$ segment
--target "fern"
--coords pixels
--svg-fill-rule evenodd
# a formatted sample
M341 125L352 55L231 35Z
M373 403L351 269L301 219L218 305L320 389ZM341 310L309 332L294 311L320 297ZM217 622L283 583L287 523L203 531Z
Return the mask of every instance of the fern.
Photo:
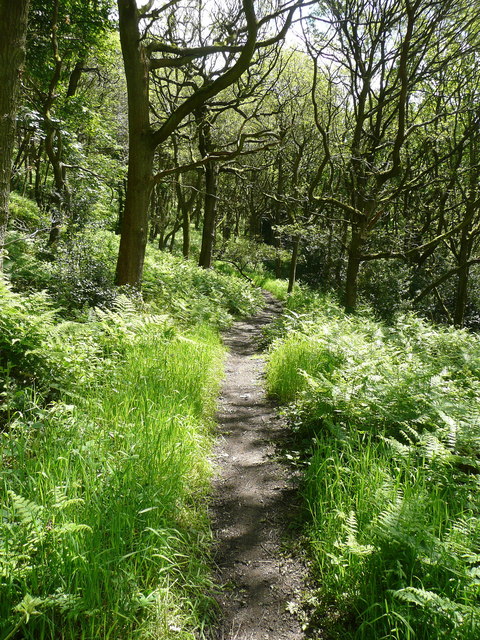
M333 593L340 611L356 611L357 639L415 637L421 640L477 640L480 626L480 499L478 491L480 464L480 337L464 331L438 328L412 315L402 316L389 328L366 315L347 317L317 296L311 296L307 307L294 307L298 316L284 321L292 330L283 332L272 345L268 373L270 392L291 402L287 414L309 449L313 439L313 455L307 468L305 494L312 518L309 533L321 585L320 590L325 601Z
M42 516L44 512L44 508L30 500L18 495L12 490L8 490L7 493L10 498L13 509L13 516L18 519L20 523L29 526L39 529L42 525Z
M477 607L464 605L431 591L419 588L412 587L408 587L393 592L393 597L402 602L419 607L433 618L439 617L449 621L454 628L463 626L466 622L470 625L471 623L480 624L480 612Z
M358 542L358 535L359 535L357 518L354 511L350 511L346 519L344 527L346 533L346 537L344 541L335 545L344 550L348 553L357 556L364 556L372 554L375 549L373 545L363 545Z

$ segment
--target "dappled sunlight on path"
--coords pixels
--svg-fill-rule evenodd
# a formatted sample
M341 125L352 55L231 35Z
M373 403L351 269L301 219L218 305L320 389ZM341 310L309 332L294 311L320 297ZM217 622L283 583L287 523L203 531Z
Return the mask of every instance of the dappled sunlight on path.
M266 399L262 386L264 361L256 355L261 331L280 311L280 305L268 295L266 309L253 319L236 323L223 339L230 350L218 415L220 439L217 451L219 473L216 483L216 496L212 508L217 548L216 558L219 568L219 582L225 586L221 601L224 619L216 637L220 640L300 640L303 636L299 622L286 608L295 609L302 589L304 572L302 564L281 550L285 539L289 521L297 508L296 497L290 470L274 458L275 448L284 435L285 427L274 408Z

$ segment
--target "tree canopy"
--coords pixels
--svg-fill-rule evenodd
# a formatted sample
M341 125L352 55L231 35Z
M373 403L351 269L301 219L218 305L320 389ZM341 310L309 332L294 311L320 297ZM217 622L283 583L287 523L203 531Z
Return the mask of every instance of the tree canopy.
M347 310L354 311L363 299L386 316L409 306L437 320L474 326L477 318L478 211L478 5L457 0L440 3L423 0L349 0L317 2L294 0L286 3L242 1L228 3L185 0L138 5L133 0L52 2L48 6L32 0L27 35L27 54L16 108L16 135L2 138L11 175L7 182L13 193L8 234L32 233L46 260L59 261L65 243L81 244L82 232L93 225L109 229L120 236L115 283L141 289L145 247L149 241L174 252L179 233L184 257L196 255L201 267L210 268L218 259L247 264L248 254L238 261L239 247L256 244L267 267L288 278L292 289L297 277L322 290L337 290ZM23 221L14 200L26 196L37 205L37 220Z

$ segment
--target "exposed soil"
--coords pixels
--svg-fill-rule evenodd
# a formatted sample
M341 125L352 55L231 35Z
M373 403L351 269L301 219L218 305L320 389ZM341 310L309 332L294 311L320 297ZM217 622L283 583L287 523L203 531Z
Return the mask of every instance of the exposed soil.
M218 469L212 515L216 542L216 559L219 569L218 582L225 587L219 599L224 619L216 635L216 640L301 640L304 636L296 615L306 572L300 560L288 552L292 538L291 524L297 510L294 473L275 454L285 437L285 425L262 390L264 362L258 354L258 342L262 330L281 310L281 305L266 293L266 307L254 318L238 323L223 337L230 351L226 365L226 374L218 414L220 436L216 454Z

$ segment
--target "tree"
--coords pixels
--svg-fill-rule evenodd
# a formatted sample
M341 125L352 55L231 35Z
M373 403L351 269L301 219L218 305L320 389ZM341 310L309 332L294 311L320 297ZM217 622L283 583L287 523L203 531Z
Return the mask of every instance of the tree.
M338 190L333 192L330 183L318 181L321 192L315 199L324 212L339 215L346 221L348 232L344 299L347 311L354 311L357 303L358 279L361 263L385 256L383 251L377 256L367 251L369 242L380 222L390 215L396 202L405 192L418 187L426 175L412 170L421 158L422 148L412 146L406 151L409 140L419 130L426 127L437 116L425 112L422 96L428 80L438 74L438 70L464 54L460 36L475 22L477 10L467 13L463 0L450 0L440 3L417 0L344 0L337 2L328 0L320 17L322 28L316 36L320 44L316 50L310 44L310 51L316 66L322 61L328 80L343 89L343 132L334 146L326 128L319 121L319 128L326 150L320 166L326 167L325 158L334 163Z
M4 239L8 219L11 167L14 143L17 102L21 72L25 57L25 46L29 0L0 0L0 144L0 270L3 264Z
M154 183L153 173L155 152L176 130L185 118L191 114L200 112L209 100L237 81L251 64L257 50L273 45L285 36L296 9L304 4L304 0L290 1L271 12L267 11L257 17L253 0L243 0L223 8L220 4L208 8L209 22L203 3L172 0L158 9L152 9L153 1L140 10L134 0L118 0L120 36L126 76L128 100L129 154L127 189L116 275L117 285L127 284L138 287L141 283L145 250L147 240L148 208L151 190ZM177 106L154 127L151 122L150 101L150 74L167 74L170 69L188 69L188 65L198 58L207 58L214 71L213 76L198 86L179 83ZM189 46L179 46L173 36L174 25L183 23L189 31ZM280 21L284 23L272 36L269 32ZM196 20L197 15L207 20L207 26Z
M106 34L113 28L109 18L111 0L98 0L94 2L78 2L74 0L53 0L49 4L39 0L31 0L28 39L26 81L29 106L38 116L42 131L39 157L45 152L47 159L47 172L50 168L54 177L48 200L52 221L49 243L52 244L58 240L62 223L69 216L72 200L72 190L69 185L68 174L68 147L74 143L75 135L69 128L66 121L77 111L76 118L84 121L88 111L87 100L78 100L76 96L82 75L95 72L99 68L85 66L93 52L98 52L109 43Z

